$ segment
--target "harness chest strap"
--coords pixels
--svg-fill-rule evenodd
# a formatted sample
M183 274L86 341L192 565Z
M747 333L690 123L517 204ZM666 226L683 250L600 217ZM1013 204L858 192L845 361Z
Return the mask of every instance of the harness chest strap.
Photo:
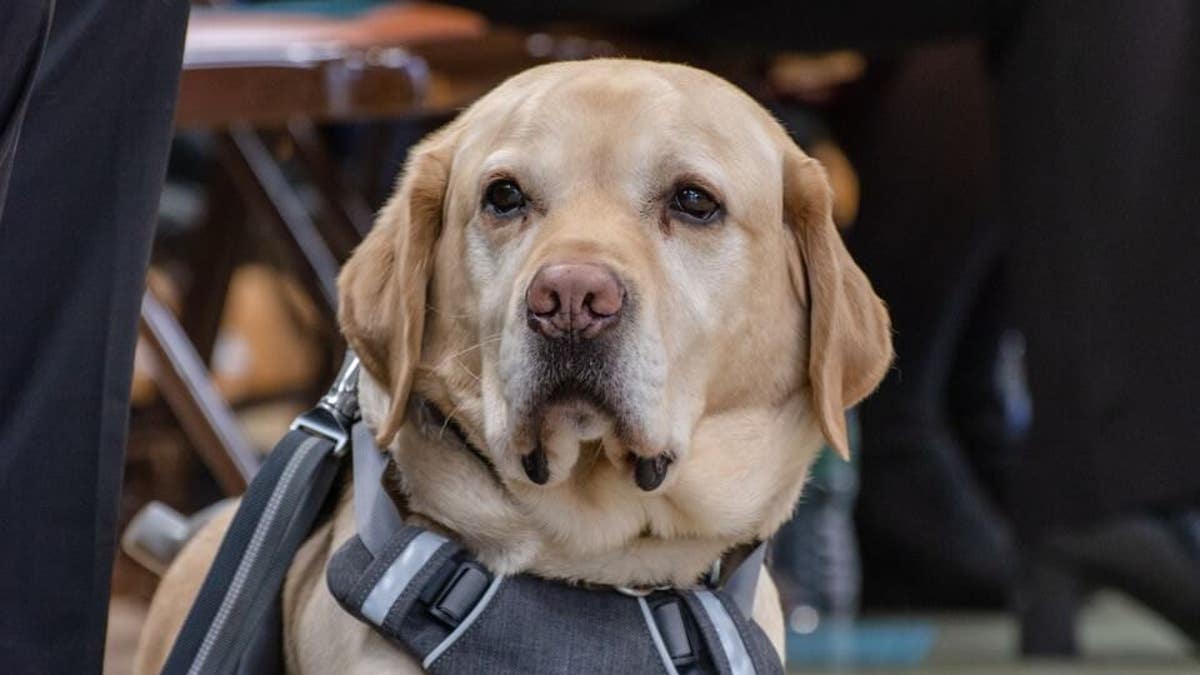
M331 557L326 571L329 590L345 610L415 657L427 671L438 673L660 673L741 675L783 673L775 649L756 624L746 618L719 589L661 590L639 598L608 589L588 589L525 575L495 577L454 542L422 528L406 525L376 557L357 536L352 538Z

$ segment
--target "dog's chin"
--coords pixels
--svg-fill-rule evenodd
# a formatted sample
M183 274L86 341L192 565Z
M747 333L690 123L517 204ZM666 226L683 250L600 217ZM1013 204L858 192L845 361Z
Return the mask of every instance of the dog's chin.
M571 442L577 443L598 440L611 433L615 425L615 417L613 413L595 402L579 397L569 397L545 403L538 416L541 420L538 436L543 443L549 444Z

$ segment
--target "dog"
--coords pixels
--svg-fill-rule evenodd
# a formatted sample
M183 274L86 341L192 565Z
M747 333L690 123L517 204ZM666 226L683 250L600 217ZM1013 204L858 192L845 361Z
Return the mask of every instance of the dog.
M811 462L825 441L845 457L848 449L844 412L876 387L893 358L887 309L847 252L831 219L832 193L822 167L802 152L773 117L741 90L712 74L682 65L615 59L542 65L510 78L413 148L396 192L339 276L341 329L363 363L359 400L366 421L396 466L389 486L410 521L456 538L497 574L528 573L580 583L637 587L694 585L722 554L743 543L769 538L793 511ZM284 589L284 650L289 671L300 673L420 672L419 664L340 608L325 587L324 568L330 556L355 530L348 489L330 519L309 537L289 570ZM195 537L166 574L149 612L136 672L158 672L233 514L226 512ZM766 573L760 578L754 615L782 654L783 622L776 591ZM484 461L444 428L451 420ZM420 412L428 405L445 414L440 424Z

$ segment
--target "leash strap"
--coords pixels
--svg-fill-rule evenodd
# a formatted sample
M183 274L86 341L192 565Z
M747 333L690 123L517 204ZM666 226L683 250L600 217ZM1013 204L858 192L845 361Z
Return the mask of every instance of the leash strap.
M355 395L358 361L350 353L334 386L317 407L296 419L290 432L277 444L248 487L162 671L165 675L225 675L240 672L243 657L278 598L287 570L320 513L348 448L350 425L357 416Z
M298 430L287 433L251 482L192 607L162 672L169 675L208 675L234 672L252 630L262 619L281 588L283 578L299 546L307 536L340 465L332 441Z

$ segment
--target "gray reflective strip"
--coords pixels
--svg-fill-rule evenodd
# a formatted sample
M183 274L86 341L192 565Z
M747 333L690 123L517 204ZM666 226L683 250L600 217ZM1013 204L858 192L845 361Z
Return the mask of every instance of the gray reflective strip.
M678 672L661 636L658 626L644 597L638 597L637 600L652 640L655 647L658 652L663 665L669 675L678 675Z
M433 662L438 658L458 640L471 626L478 618L488 605L499 588L503 580L501 576L496 576L488 588L472 610L452 632L426 656L422 664L422 668L428 670Z
M381 626L393 604L420 571L429 561L441 546L447 543L447 539L428 531L423 531L412 540L384 573L367 596L361 607L361 614L375 624Z
M267 534L275 524L280 506L308 452L323 442L329 442L317 437L311 437L304 441L289 460L274 489L240 560L233 579L223 598L220 606L188 671L189 675L197 675L202 672L216 642L228 621L234 605L241 596L248 576L256 564ZM323 446L319 452L327 451Z
M743 642L736 626L723 605L709 590L698 590L693 593L700 602L717 633L722 648L730 665L732 675L752 675L756 673L752 660Z
M745 617L753 617L758 582L765 558L766 542L760 542L730 575L724 586L725 594L734 602Z
M352 430L353 503L358 535L366 548L376 557L382 555L387 545L403 526L403 521L391 497L384 488L382 481L390 456L378 448L371 432L365 423L359 421Z

